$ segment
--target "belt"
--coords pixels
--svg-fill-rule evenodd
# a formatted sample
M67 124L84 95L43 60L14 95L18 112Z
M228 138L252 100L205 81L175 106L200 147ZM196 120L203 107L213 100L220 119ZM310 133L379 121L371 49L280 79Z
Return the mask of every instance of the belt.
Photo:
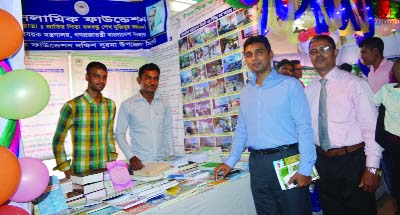
M257 154L271 154L287 150L291 148L297 147L298 144L296 143L288 145L284 145L274 148L264 149L256 150L249 147L249 151L252 153Z
M325 151L319 146L317 146L317 151L321 154L327 157L334 157L344 155L358 150L363 148L365 144L366 143L362 142L351 146L346 146L339 148L334 148L327 150L329 151Z

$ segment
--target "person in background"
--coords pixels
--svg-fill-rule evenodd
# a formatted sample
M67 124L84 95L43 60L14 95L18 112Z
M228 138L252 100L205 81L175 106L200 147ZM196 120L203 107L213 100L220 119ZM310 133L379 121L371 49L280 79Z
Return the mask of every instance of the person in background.
M388 83L394 82L393 74L391 72L393 66L393 62L387 60L383 55L384 47L383 39L376 37L365 38L359 45L360 51L360 56L363 64L369 66L370 70L368 74L368 82L374 94L383 86ZM384 180L386 187L387 191L390 193L392 189L391 180L391 173L388 166L386 164L388 159L385 150L382 155L381 165L384 176Z
M391 177L392 193L396 200L397 204L397 214L399 214L400 206L400 58L393 64L393 74L397 83L390 83L383 86L374 96L374 102L377 106L381 105L378 118L376 139L379 144L385 148L385 152L387 156L387 163L389 170L392 174ZM380 136L378 132L382 132L383 136Z
M293 69L294 69L292 64L289 60L285 59L284 59L279 62L278 61L277 67L278 73L283 74L281 75L293 76Z
M326 35L317 35L311 39L309 46L309 57L318 74L316 78L306 87L305 92L311 109L312 123L315 135L315 141L317 145L317 158L316 167L320 176L318 186L322 209L324 215L334 215L343 214L362 215L377 214L375 198L375 191L379 185L380 179L380 171L379 167L382 149L375 141L375 128L377 116L377 111L372 100L372 93L367 82L358 77L336 67L336 58L338 54L334 40Z
M139 74L137 80L140 85L140 92L122 102L119 112L117 121L117 125L115 133L117 143L129 161L130 165L133 170L138 170L144 167L143 162L155 161L159 161L168 156L173 155L172 136L172 119L171 110L167 102L156 92L159 83L160 71L159 67L153 63L142 65L139 70ZM130 144L126 141L126 133L129 128Z
M370 67L370 71L368 74L368 82L371 87L373 93L375 94L382 86L386 84L394 81L393 77L390 71L392 70L393 62L389 61L383 56L384 46L382 39L375 37L365 38L359 45L360 51L360 56L363 63L364 64Z
M60 112L60 116L53 139L52 146L57 165L53 170L59 170L65 173L66 178L70 178L71 174L87 173L91 171L105 168L107 162L116 160L118 156L116 150L113 130L116 107L115 103L110 99L104 97L101 92L106 86L108 73L105 64L98 62L90 62L86 68L86 79L88 86L85 92L81 95L65 103ZM68 130L71 130L72 144L72 161L67 159L64 143Z
M232 148L228 160L217 167L214 172L214 177L226 176L239 160L245 147L249 147L250 155L249 161L251 188L257 214L289 214L294 215L311 214L311 202L308 187L311 182L311 173L316 157L315 147L311 125L310 113L304 91L300 83L294 78L279 74L270 66L273 54L269 41L265 36L250 36L244 43L244 54L245 62L256 78L251 80L241 91L239 116L234 135ZM300 153L300 159L298 170L289 180L287 184L298 184L294 189L282 190L277 175L273 166L274 161L294 155Z
M352 67L351 65L347 63L344 63L339 66L337 67L340 69L348 72L351 73L353 68Z
M302 78L303 72L302 66L299 60L291 60L291 64L293 65L293 72L292 76L299 80L303 87L305 87L304 83L299 79Z

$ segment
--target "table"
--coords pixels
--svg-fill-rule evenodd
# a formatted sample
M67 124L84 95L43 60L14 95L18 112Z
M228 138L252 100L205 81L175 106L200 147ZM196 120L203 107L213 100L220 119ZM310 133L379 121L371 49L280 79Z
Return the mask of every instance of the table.
M242 177L232 181L226 182L217 186L212 189L194 196L182 200L164 208L155 208L143 214L148 215L188 215L244 215L242 214L250 215L256 215L256 212L250 188L250 177L248 173Z

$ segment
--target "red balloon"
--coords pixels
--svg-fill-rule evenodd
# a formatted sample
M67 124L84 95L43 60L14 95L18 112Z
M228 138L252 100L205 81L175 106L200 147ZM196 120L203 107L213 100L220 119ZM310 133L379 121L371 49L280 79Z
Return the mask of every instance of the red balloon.
M300 32L298 36L298 40L301 42L305 42L308 41L309 37L308 33L307 31L304 31Z
M14 154L9 150L7 148L3 147L0 146L0 205L4 203L9 200L16 191L19 185L19 184L21 177L21 168L18 160Z
M4 10L0 9L0 60L6 59L7 58L16 53L20 48L22 44L23 40L23 32L19 23L18 22L11 14Z
M11 205L3 205L5 206L0 206L0 215L29 215L29 213L25 210L19 207Z

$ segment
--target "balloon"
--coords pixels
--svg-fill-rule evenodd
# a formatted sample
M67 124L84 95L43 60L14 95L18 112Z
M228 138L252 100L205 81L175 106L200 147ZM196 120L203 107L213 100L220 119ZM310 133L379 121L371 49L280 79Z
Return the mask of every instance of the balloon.
M14 194L18 187L20 181L21 175L21 168L17 158L16 157L11 151L4 147L0 147L0 205L4 203L9 200L12 195Z
M47 82L39 73L28 70L15 70L0 77L0 117L11 119L21 119L33 116L35 115L45 108L50 98L50 89Z
M29 215L29 213L25 210L19 207L11 205L3 205L5 206L0 206L0 215Z
M303 43L309 40L309 36L307 31L304 31L300 32L298 36L298 40Z
M4 10L0 9L0 48L0 60L6 59L7 58L12 55L16 52L18 51L22 44L23 38L23 32L18 22L11 14Z
M16 202L27 202L31 201L41 195L45 190L48 184L49 180L49 173L47 168L45 164L40 160L34 158L26 157L21 159L20 157L19 162L21 166L21 174L22 174L20 183L14 195L10 199Z

